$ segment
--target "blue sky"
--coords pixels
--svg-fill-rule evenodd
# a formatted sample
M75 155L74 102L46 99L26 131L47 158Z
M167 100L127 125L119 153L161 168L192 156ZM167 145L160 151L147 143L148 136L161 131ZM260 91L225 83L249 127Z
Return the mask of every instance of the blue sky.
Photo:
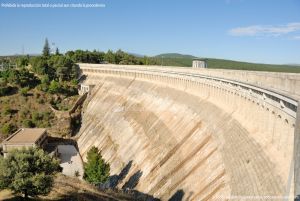
M253 62L270 63L300 63L300 0L56 0L0 0L1 4L8 3L92 3L105 4L105 8L10 8L0 7L0 55L21 54L23 46L25 53L40 53L46 37L63 52L74 49L93 49L105 51L109 49L115 50L120 49L134 53L152 56L157 54L174 52L178 53L191 54L196 56L229 59Z

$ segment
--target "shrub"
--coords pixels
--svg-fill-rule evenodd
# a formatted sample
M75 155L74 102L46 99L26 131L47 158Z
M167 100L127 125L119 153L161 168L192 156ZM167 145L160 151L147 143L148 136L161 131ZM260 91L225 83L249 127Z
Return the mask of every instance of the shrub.
M37 86L37 89L41 91L46 92L49 90L49 85L48 85L44 83L40 84Z
M51 126L50 121L53 117L50 112L33 112L32 115L32 120L33 124L37 127L47 127Z
M7 71L5 75L6 80L11 84L20 86L21 87L29 86L32 87L36 86L40 81L35 75L24 68L18 70L17 69L13 69L7 70Z
M35 127L35 124L31 121L33 120L25 119L22 124L25 128L31 128Z
M32 115L32 119L34 122L37 121L44 119L43 118L42 114L37 112L33 112Z
M13 111L10 107L11 106L5 105L4 108L4 115L10 115L14 112Z
M44 104L45 102L46 101L42 98L38 98L40 99L37 99L37 102L40 104Z
M48 91L53 94L56 93L60 93L61 91L61 87L59 83L60 82L58 82L54 80L52 80L49 87Z
M5 96L9 94L12 90L12 87L10 86L6 86L4 87L0 87L0 96Z
M72 79L71 82L72 85L78 85L78 80L76 79Z
M1 129L2 134L6 135L7 137L10 133L11 134L17 130L16 126L14 124L10 123L7 123L3 125Z
M30 116L30 112L28 108L22 108L22 109L19 114L21 116L19 117L24 119L29 116Z
M20 93L22 96L26 96L29 90L29 87L25 87L20 89Z
M0 77L0 87L6 87L7 85L7 81L5 79L1 78L1 75Z

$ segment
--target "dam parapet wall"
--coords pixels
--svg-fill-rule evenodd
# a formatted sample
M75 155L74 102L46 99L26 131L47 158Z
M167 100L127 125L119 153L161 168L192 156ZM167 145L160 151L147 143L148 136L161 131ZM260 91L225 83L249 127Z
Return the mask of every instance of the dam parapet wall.
M236 81L253 85L270 90L271 91L276 91L299 100L300 100L300 74L296 73L271 72L257 71L236 70L222 69L212 69L204 68L206 69L198 68L181 67L165 66L156 66L134 65L128 65L106 64L78 64L84 68L88 67L95 68L107 68L105 67L122 69L120 68L135 70L158 71L171 71L188 73L205 75L213 77L226 79Z
M200 82L214 87L227 89L246 97L249 99L256 99L261 105L270 104L293 118L296 118L296 113L299 100L296 93L300 93L300 74L259 72L224 70L210 70L202 69L202 70L177 67L168 67L146 66L124 65L102 64L80 64L80 68L83 74L88 75L95 75L98 73L113 74L121 76L127 76L136 78L147 79L164 83L170 84L175 87L182 87L186 88L189 83L194 82ZM291 82L296 84L284 91L282 86L290 85ZM259 77L259 79L255 80L255 76ZM248 75L253 75L254 77Z

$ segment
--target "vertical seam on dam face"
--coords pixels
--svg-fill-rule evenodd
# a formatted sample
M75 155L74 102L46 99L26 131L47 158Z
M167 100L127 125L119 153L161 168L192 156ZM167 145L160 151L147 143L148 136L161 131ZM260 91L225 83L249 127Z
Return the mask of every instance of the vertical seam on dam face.
M184 199L189 195L190 200L213 200L219 198L226 201L231 196L261 196L259 200L264 200L268 196L284 196L288 183L288 176L291 162L293 158L293 148L295 117L294 106L284 107L277 102L282 98L285 103L294 104L293 99L290 100L273 92L268 92L251 86L250 91L244 82L241 87L235 81L228 85L225 79L221 82L210 78L190 78L179 76L173 73L170 77L151 71L135 72L131 70L112 68L89 68L81 67L84 75L88 75L84 85L95 85L84 113L82 127L78 136L78 144L80 152L84 159L89 148L95 145L102 151L103 157L111 164L111 174L118 175L127 164L132 163L127 173L117 186L124 188L133 188L144 193L150 194L163 200L167 200L180 191L184 193ZM176 73L176 68L171 71Z

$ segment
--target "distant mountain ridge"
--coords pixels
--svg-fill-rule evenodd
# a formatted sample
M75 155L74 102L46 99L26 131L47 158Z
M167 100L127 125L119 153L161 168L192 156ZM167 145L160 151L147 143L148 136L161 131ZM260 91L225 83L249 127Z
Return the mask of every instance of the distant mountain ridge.
M163 66L174 66L191 67L193 59L199 58L204 59L206 59L209 68L224 69L243 70L262 71L281 72L300 73L300 66L296 64L297 65L286 64L282 65L272 64L265 64L245 62L231 60L211 58L204 58L198 57L191 55L187 55L175 53L167 53L163 54L160 54L150 58L155 59L157 63L162 65Z
M165 54L160 54L153 57L162 58L160 57L173 58L190 58L195 59L200 57L198 57L192 55L188 55L176 53L163 53Z
M288 64L285 65L294 66L300 67L300 64L295 63L292 63Z

